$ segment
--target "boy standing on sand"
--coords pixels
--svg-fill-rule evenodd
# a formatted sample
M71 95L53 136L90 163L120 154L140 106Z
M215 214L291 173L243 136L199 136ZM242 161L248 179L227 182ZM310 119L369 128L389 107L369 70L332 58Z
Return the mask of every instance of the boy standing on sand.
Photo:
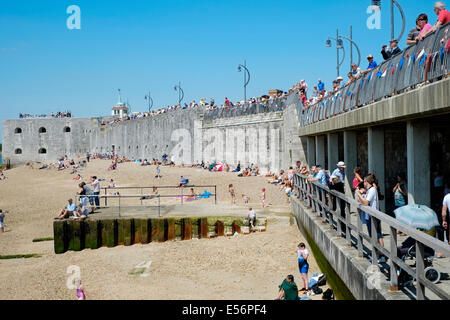
M0 233L4 233L4 220L5 214L0 208Z
M246 194L242 194L242 198L245 204L248 204L250 199L250 197Z
M252 232L256 223L256 214L254 210L250 207L249 210L248 216L249 220L249 224L250 232Z
M162 178L161 174L159 173L161 172L160 167L161 166L157 165L155 178L159 179L157 178Z

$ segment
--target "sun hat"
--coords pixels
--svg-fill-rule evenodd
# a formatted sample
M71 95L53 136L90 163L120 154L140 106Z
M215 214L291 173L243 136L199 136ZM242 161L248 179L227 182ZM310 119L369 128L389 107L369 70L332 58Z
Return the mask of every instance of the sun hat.
M337 163L337 167L340 167L345 168L346 167L344 162L342 161L341 161Z

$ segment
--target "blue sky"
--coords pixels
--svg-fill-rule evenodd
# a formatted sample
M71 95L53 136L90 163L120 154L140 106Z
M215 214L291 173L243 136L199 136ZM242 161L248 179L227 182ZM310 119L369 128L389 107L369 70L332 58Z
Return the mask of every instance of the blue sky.
M380 30L369 30L366 25L370 0L313 1L285 0L272 1L200 0L183 1L179 0L92 0L12 1L0 0L0 120L18 118L19 112L35 114L70 109L76 117L108 115L117 100L117 88L121 89L124 97L128 98L134 111L145 111L147 103L143 98L150 89L156 108L176 104L178 96L173 87L180 80L185 93L185 101L214 98L221 104L226 96L235 101L243 97L243 74L237 72L237 65L246 59L252 78L248 88L248 97L266 94L269 89L287 90L294 83L306 78L311 87L320 76L329 87L332 80L336 78L336 49L324 47L327 36L335 36L337 27L343 35L349 35L349 27L353 24L353 38L359 44L362 54L362 68L366 67L366 55L372 52L378 62L382 60L380 52L382 44L387 43L390 37L390 13L388 0L382 0L382 22ZM408 30L414 27L415 18L420 13L428 13L432 25L436 20L432 1L413 1L399 0L406 14L407 26L401 44L403 49ZM78 5L81 10L81 30L68 30L66 8L71 5ZM346 59L340 73L348 72L349 60ZM400 32L400 16L396 14L396 33Z

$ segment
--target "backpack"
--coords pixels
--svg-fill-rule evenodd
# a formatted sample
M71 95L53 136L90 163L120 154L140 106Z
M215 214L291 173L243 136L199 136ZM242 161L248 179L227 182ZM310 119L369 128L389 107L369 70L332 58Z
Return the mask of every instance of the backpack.
M320 294L324 291L316 284L310 289L314 292L313 293L317 295L318 294Z
M319 278L317 282L317 284L319 287L322 286L326 285L326 275L324 274L322 274Z
M329 289L328 289L323 293L322 300L335 300L333 290Z

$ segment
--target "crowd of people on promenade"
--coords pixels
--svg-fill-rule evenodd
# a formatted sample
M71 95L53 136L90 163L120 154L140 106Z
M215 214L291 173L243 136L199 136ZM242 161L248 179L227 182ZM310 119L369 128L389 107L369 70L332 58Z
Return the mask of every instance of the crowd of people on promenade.
M302 101L304 110L320 102L326 98L336 93L345 86L350 84L379 66L375 60L373 54L367 56L368 65L364 70L360 68L354 63L351 66L351 70L347 73L348 80L346 81L340 76L333 80L331 89L327 90L323 81L319 78L317 83L313 88L312 92L308 92L309 87L305 80L301 80L300 83L294 85L288 93L296 92ZM423 13L419 14L415 22L415 27L409 33L406 41L406 45L413 45L423 40L426 36L435 31L440 27L450 22L450 12L446 9L444 1L437 1L434 6L434 10L438 18L434 26L428 23L428 16ZM382 45L381 55L384 60L388 60L397 55L402 53L397 39L390 39L390 46ZM450 51L450 42L441 44L446 47L447 51Z
M20 119L35 118L71 118L72 116L72 115L71 111L65 111L63 112L59 111L59 112L48 114L35 115L24 113L20 113L19 116Z

